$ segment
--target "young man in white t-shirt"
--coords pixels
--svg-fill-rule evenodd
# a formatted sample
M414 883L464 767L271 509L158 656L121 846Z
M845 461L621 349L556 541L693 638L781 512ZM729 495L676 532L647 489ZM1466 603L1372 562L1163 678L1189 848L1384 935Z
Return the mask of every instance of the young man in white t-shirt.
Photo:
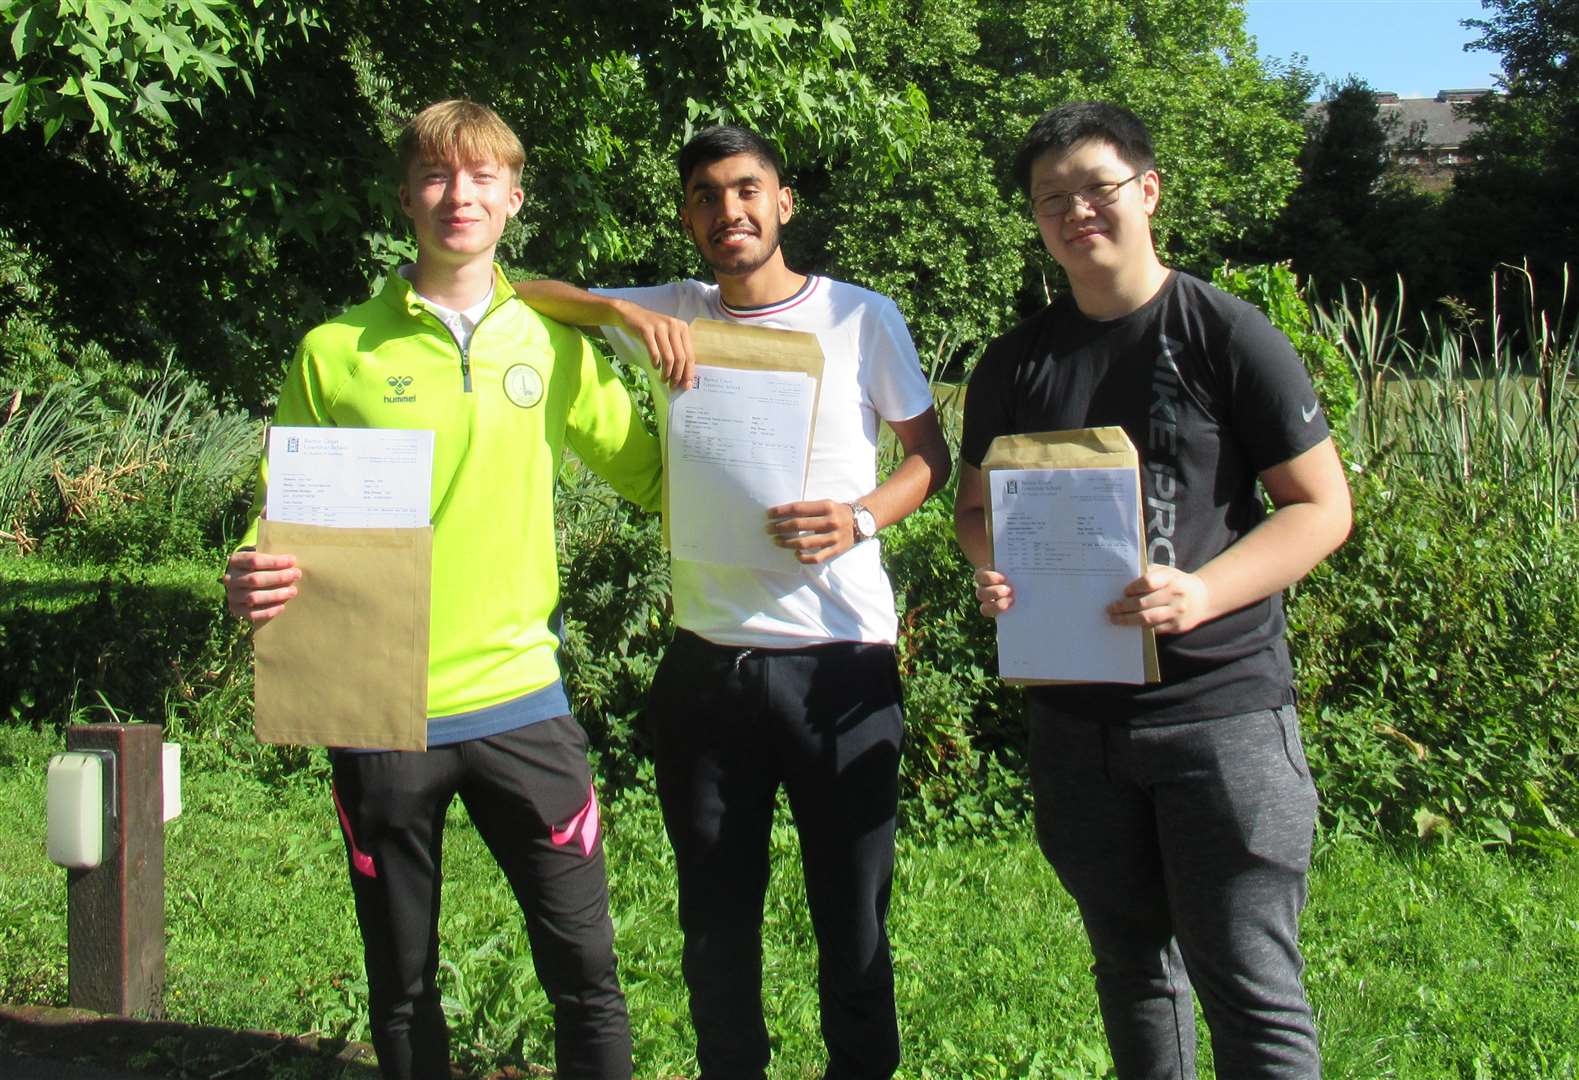
M900 1055L886 917L893 865L902 718L893 592L880 561L876 532L906 516L946 481L950 466L926 379L904 321L891 300L862 288L789 270L778 241L795 207L776 150L751 130L725 125L704 130L683 147L678 162L683 191L682 225L715 275L716 285L693 280L592 294L555 281L517 285L527 302L562 321L600 326L623 358L653 371L648 355L669 370L690 358L687 324L696 317L816 333L826 358L804 501L771 508L763 524L785 550L782 571L672 561L676 635L655 677L647 709L654 733L657 786L676 859L686 978L697 1035L700 1080L764 1078L770 1050L761 1001L761 926L769 869L769 836L777 788L784 786L800 837L808 901L819 948L819 984L829 1080L881 1080L894 1074ZM880 485L876 467L879 420L893 429L905 456ZM660 433L664 430L669 396L654 378Z

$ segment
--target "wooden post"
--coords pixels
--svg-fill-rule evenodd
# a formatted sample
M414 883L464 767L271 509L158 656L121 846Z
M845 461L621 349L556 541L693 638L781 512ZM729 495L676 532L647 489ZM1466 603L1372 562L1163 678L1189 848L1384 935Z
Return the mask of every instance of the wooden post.
M120 1016L162 1018L165 961L162 727L149 724L97 724L71 726L66 729L68 750L109 750L115 754L114 811L105 813L104 858L97 868L68 871L68 1002L72 1006Z

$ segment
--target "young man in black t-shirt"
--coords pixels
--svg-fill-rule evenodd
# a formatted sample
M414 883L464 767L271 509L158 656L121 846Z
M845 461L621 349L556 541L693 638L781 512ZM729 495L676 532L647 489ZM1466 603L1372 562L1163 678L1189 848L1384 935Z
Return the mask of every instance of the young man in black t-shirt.
M956 517L957 539L974 565L982 613L994 617L1013 605L1013 583L994 570L985 530L981 462L996 435L1108 425L1123 426L1140 452L1149 569L1107 607L1114 623L1149 625L1157 632L1161 682L1143 686L1092 683L1031 689L1031 768L1041 848L1079 905L1092 947L1101 1011L1119 1078L1186 1078L1194 1075L1193 982L1211 1032L1218 1076L1317 1077L1320 1069L1315 1032L1302 984L1298 932L1317 804L1299 739L1280 593L1344 541L1351 522L1345 477L1304 367L1288 342L1255 308L1159 262L1149 228L1161 188L1148 131L1134 115L1114 105L1085 102L1054 108L1030 130L1014 163L1045 245L1069 276L1070 292L992 343L972 377L967 395ZM1257 483L1276 509L1267 515Z

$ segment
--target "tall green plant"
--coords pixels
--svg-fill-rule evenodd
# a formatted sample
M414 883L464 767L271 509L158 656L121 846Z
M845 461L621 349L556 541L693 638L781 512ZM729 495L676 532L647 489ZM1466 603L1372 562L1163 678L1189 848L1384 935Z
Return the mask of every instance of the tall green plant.
M1416 341L1403 333L1403 291L1384 301L1363 289L1357 299L1314 308L1318 332L1341 351L1358 376L1361 394L1359 455L1365 465L1388 476L1401 471L1440 485L1466 487L1486 479L1504 487L1530 488L1546 511L1547 525L1579 520L1579 334L1570 305L1566 267L1557 297L1538 296L1536 279L1526 267L1505 267L1491 277L1488 315L1483 321L1466 308L1455 319L1422 317Z
M1548 300L1536 295L1534 276L1511 267L1493 283L1488 315L1424 321L1414 341L1403 333L1402 295L1387 304L1366 291L1346 304L1316 307L1317 323L1359 375L1362 399L1353 459L1358 466L1354 535L1297 589L1288 610L1302 700L1311 714L1312 756L1330 815L1388 832L1459 828L1487 841L1572 846L1579 819L1579 673L1571 643L1579 637L1570 584L1579 574L1579 396L1575 392L1576 334L1567 316L1567 294Z
M81 385L56 382L30 398L16 391L6 406L7 411L0 426L0 541L8 541L26 553L37 541L29 532L54 498L50 486L62 461L70 461L89 435L79 418L89 397Z

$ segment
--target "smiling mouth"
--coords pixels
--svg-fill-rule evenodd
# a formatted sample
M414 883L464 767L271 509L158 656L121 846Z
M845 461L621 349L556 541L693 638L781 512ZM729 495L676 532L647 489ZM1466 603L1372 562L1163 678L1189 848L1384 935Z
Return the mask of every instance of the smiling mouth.
M734 228L719 231L713 235L713 242L718 243L731 243L744 241L752 238L757 235L754 230Z

